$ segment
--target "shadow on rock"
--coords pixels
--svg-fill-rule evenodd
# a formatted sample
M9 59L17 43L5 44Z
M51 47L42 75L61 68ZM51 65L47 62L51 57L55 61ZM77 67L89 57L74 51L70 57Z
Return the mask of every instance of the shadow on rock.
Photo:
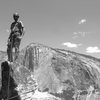
M0 100L4 99L4 100L8 98L11 100L21 100L19 96L18 95L17 91L14 89L18 86L17 85L14 80L13 77L13 71L11 65L7 63L9 62L6 61L4 62L2 62L1 65L1 71L2 75L1 73L2 77L2 86L0 92Z

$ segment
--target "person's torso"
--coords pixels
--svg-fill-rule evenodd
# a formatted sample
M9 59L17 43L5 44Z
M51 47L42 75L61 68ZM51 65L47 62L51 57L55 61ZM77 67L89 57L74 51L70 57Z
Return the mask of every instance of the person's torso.
M21 32L21 30L22 26L20 22L13 22L11 26L11 30L14 32Z

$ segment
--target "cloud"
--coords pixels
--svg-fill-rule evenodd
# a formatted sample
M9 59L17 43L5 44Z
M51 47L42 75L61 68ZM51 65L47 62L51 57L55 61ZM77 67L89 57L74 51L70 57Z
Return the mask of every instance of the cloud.
M61 44L70 48L78 48L76 47L83 45L81 44L76 44L68 42L63 43Z
M85 37L87 33L88 34L90 32L78 32L81 36Z
M79 37L84 37L91 32L84 32L78 31L80 32L73 32L73 37L71 38L75 39Z
M75 35L79 34L77 32L73 32L74 36Z
M88 53L99 53L100 51L100 50L97 46L93 47L92 48L91 46L87 48L86 51Z
M71 38L75 39L79 37L79 33L77 32L73 32L73 37Z
M78 24L81 24L86 23L86 19L81 19Z

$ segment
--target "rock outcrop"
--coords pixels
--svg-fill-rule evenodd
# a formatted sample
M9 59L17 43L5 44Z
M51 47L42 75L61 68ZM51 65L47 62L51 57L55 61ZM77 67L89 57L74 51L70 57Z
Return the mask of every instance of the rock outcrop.
M32 91L29 97L31 99L25 99L28 100L73 100L99 100L100 98L100 60L96 58L89 56L65 50L59 49L55 49L47 46L41 45L43 44L32 43L21 51L17 60L13 63L14 79L16 82L18 86L17 90L19 91L19 94L22 99L24 99L23 96L26 98L27 98L27 96L20 94L28 91ZM43 95L40 99L39 96L43 94L47 95L45 96L44 97L46 98L43 98ZM37 95L37 99L36 97Z
M1 63L1 69L2 83L1 81L2 85L0 91L0 100L21 100L18 94L17 90L14 89L18 86L17 85L15 82L14 77L13 79L13 74L12 65L10 64L6 61L5 61Z

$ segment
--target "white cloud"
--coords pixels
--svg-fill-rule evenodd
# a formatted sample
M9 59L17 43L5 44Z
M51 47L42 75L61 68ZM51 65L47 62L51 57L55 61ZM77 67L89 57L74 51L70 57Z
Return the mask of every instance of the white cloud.
M79 32L79 34L84 37L85 37L88 32Z
M75 39L79 37L84 37L91 32L86 32L82 31L84 32L78 31L80 32L73 32L73 37L71 38Z
M94 47L88 47L86 50L87 53L99 53L100 51L100 49L96 46Z
M76 44L68 42L64 42L66 43L61 44L70 48L78 48L76 47L83 45L81 44Z
M86 19L81 19L78 24L82 24L86 22Z
M79 34L77 32L73 32L74 36L75 35Z

